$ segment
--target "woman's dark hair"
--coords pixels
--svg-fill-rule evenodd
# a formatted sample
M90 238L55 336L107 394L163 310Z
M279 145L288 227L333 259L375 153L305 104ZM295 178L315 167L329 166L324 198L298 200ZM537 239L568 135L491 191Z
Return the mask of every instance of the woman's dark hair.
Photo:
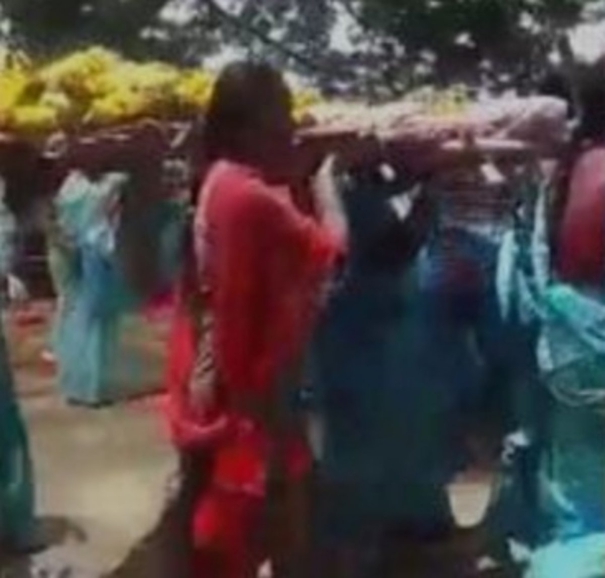
M228 157L237 152L239 136L242 130L255 127L266 109L290 101L290 94L281 73L266 63L249 61L235 62L225 68L216 82L206 115L204 134L204 144L206 160L211 162L223 156Z
M580 110L578 111L579 117L579 123L576 138L584 140L605 141L605 60L600 59L597 63L580 67L578 74L578 95Z
M221 158L232 158L240 153L240 136L243 129L252 129L259 124L262 115L267 108L281 105L286 101L289 105L290 94L281 73L266 63L250 61L241 61L227 66L220 75L215 85L201 130L195 133L201 142L196 146L197 152L192 160L196 164L191 193L191 208L195 206L208 169L213 162ZM184 261L182 287L184 299L193 316L200 305L201 297L198 286L196 260L194 248L193 227L189 227L184 242Z
M551 70L543 76L538 86L538 93L545 96L553 96L563 100L569 105L569 116L577 118L578 124L574 136L575 140L597 139L602 140L605 136L605 60L600 60L593 64L576 64L575 79L570 79L562 70ZM576 82L576 86L572 86L572 82Z
M281 73L265 62L242 61L230 64L222 72L216 82L204 120L198 122L192 133L197 141L188 148L196 149L191 159L196 171L192 182L191 203L195 207L200 189L205 179L207 170L212 163L222 157L228 158L238 153L239 143L239 135L242 129L255 126L264 110L271 106L290 99L290 95Z
M549 70L542 78L538 86L538 92L540 95L554 97L564 100L568 105L568 117L573 117L575 113L574 107L575 106L572 89L569 81L561 71L557 70Z

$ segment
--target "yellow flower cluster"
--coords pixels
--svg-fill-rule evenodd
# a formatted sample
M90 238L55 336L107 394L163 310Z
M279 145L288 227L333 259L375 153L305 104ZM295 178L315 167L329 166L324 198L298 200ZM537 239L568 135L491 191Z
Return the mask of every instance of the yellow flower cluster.
M193 112L203 112L213 84L213 77L201 70L184 70L162 63L137 63L125 60L113 53L97 46L73 54L45 65L35 66L28 64L6 62L0 73L0 128L20 133L44 135L58 130L82 127L106 127L146 117L166 119Z
M159 62L138 63L126 60L112 52L100 47L91 47L46 64L34 65L22 55L12 53L0 54L0 129L22 134L43 136L56 131L85 127L95 128L113 126L142 118L171 119L203 112L208 104L214 81L213 75L201 69L183 69ZM302 119L307 108L317 102L317 96L309 91L295 94L295 116Z
M316 92L309 90L301 90L299 91L295 91L293 101L293 113L295 121L299 123L305 120L305 118L311 109L322 102L320 95Z

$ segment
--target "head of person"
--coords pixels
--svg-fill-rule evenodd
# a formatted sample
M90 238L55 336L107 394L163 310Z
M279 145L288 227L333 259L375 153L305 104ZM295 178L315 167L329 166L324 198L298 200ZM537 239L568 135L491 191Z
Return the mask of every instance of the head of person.
M204 148L207 161L212 162L219 159L226 159L251 165L273 176L280 176L289 160L292 148L294 125L292 113L292 95L282 75L267 63L249 61L232 63L224 69L216 82L207 112L204 130Z
M573 116L574 112L573 108L574 108L573 96L570 81L562 71L557 69L551 69L541 79L538 86L538 93L543 96L554 97L565 101L568 105L568 116Z
M578 72L578 97L580 109L579 114L578 137L582 139L600 141L605 141L605 56L593 64L582 66Z
M575 118L577 122L575 134L575 141L594 140L602 140L605 136L605 58L602 58L593 63L576 65L573 79L560 70L553 70L544 76L539 86L538 92L542 95L556 97L566 101L569 106L569 116Z

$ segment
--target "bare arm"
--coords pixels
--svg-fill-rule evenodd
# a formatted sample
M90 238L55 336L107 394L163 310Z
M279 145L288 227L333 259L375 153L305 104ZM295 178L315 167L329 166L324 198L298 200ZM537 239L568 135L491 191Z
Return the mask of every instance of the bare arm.
M335 156L331 155L325 159L315 177L313 184L313 190L315 198L317 215L322 226L329 230L339 241L345 244L348 239L348 223L344 206L339 189L337 179L337 160Z

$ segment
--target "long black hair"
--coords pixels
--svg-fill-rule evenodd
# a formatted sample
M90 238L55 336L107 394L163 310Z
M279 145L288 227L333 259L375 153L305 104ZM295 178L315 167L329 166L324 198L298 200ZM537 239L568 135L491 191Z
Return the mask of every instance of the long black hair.
M222 72L216 82L205 116L197 122L193 135L193 140L188 147L195 151L190 160L195 168L191 192L192 205L197 204L197 198L210 164L221 158L232 158L240 153L240 136L242 130L253 128L257 125L264 110L276 104L279 99L290 98L288 90L281 74L274 68L264 62L242 61L230 64Z
M243 61L231 64L224 69L217 81L208 107L204 132L204 143L206 159L210 162L222 157L227 158L240 154L240 138L243 131L258 127L263 114L267 110L285 103L290 104L290 93L281 73L265 62Z
M191 210L195 207L209 168L214 162L222 158L236 160L243 154L241 136L243 131L253 130L259 125L266 110L284 103L290 104L290 93L280 72L265 62L247 61L240 61L228 65L222 72L216 82L201 128L197 135L201 142L193 144L197 152L192 160L195 165L195 170L191 192ZM200 308L196 261L194 247L194 233L191 225L185 239L183 277L182 287L190 306Z

